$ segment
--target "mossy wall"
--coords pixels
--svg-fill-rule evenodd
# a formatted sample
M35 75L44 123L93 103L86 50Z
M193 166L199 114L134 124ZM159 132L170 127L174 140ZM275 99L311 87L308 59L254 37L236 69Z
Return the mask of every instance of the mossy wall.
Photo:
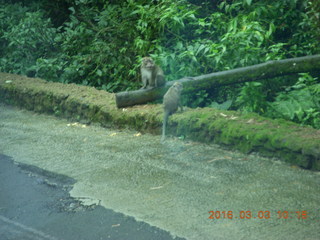
M310 169L320 170L320 131L309 127L302 127L296 124L282 120L273 120L261 117L256 114L244 114L232 111L222 111L208 108L188 109L181 113L177 113L170 118L168 132L174 135L207 143L216 143L240 150L247 153L255 151L267 156L276 156L285 161ZM117 109L114 94L88 87L71 84L67 85L59 83L49 82L39 79L4 73L0 73L0 101L41 113L47 113L79 121L99 123L103 126L126 127L139 131L157 134L161 133L162 117L162 107L158 104L151 104L136 106L124 109Z

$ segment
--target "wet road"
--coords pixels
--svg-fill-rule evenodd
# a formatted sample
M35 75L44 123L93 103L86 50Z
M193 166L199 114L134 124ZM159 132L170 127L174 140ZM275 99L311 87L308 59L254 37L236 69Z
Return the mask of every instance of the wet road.
M120 131L74 123L48 116L13 109L0 105L0 152L24 164L33 165L50 172L67 176L75 180L70 191L70 195L80 201L83 208L89 208L95 204L121 213L165 230L176 236L194 239L320 239L320 174L291 166L275 159L262 158L256 155L245 155L237 152L227 151L215 145L208 145L191 142L185 142L170 138L164 144L160 143L160 137L128 131Z
M98 240L102 239L123 240L123 239L148 240L152 239L159 240L173 240L169 233L151 226L145 223L136 221L131 217L97 206L84 207L76 200L70 197L68 192L72 187L74 180L62 175L56 175L42 170L32 166L21 164L16 164L8 157L0 154L0 240Z

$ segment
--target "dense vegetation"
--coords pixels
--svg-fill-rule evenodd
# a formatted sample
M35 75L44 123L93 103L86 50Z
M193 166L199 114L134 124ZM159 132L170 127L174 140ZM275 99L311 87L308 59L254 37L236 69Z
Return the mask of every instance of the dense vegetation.
M316 0L261 0L257 1L249 0L208 0L204 1L196 0L126 0L120 1L112 0L106 1L100 0L16 1L0 0L0 71L39 77L52 81L88 85L111 92L136 89L140 87L139 62L142 56L151 55L164 69L167 80L174 80L186 76L192 76L261 63L267 61L316 54L320 54L320 3ZM235 109L258 113L269 117L286 119L320 128L320 81L316 73L302 73L298 76L274 79L200 91L183 97L186 104L192 107L206 106L224 109Z

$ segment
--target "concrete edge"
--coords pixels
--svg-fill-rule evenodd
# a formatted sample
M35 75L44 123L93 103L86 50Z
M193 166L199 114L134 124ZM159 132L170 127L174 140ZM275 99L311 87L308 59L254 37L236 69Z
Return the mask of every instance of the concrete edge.
M216 143L248 153L253 151L258 152L265 156L275 156L290 163L309 169L320 170L320 131L309 127L302 127L289 121L268 119L255 114L245 114L233 111L221 111L210 108L188 109L182 113L177 113L171 117L168 132L174 135L206 143ZM98 123L105 127L127 127L138 131L156 134L161 133L162 108L160 104L149 104L120 109L116 109L114 93L112 94L89 87L72 84L65 84L47 81L40 79L5 73L0 73L0 102L21 107L35 112L52 114L57 116L79 121Z

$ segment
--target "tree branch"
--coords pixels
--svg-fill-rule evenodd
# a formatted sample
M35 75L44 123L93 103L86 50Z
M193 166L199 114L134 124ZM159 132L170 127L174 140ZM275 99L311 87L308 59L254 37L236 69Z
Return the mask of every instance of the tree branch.
M196 92L200 90L216 87L264 79L304 72L320 71L320 54L316 55L266 62L261 64L224 71L192 77L187 77L177 80L183 84L183 93L187 93ZM127 92L120 92L115 95L116 99L116 103L118 108L130 106L138 104L142 104L159 99L164 95L167 90L175 81L169 81L164 87L144 90L139 90Z

